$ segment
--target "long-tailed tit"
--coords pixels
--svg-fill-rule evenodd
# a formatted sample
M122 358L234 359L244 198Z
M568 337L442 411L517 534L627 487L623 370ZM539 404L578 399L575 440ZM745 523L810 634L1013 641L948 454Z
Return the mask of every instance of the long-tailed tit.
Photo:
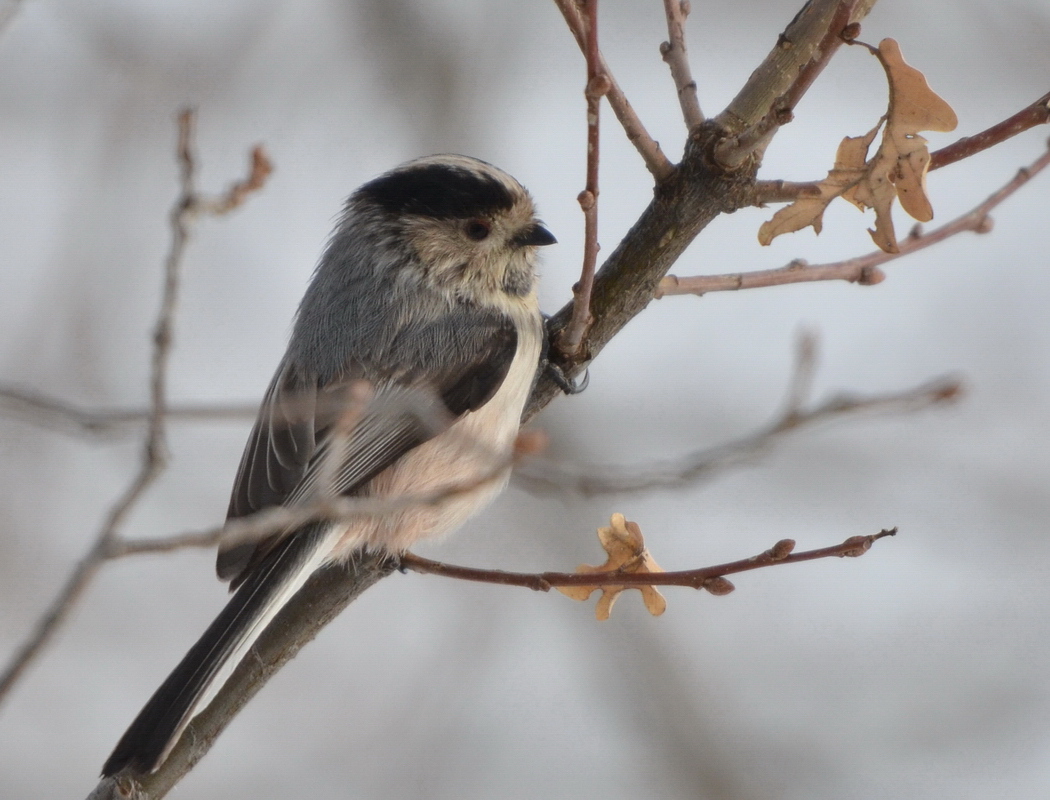
M545 340L535 292L536 248L556 241L538 219L528 192L509 175L483 162L460 156L435 156L412 161L365 184L352 195L299 308L288 349L267 392L238 470L228 514L231 521L274 506L306 506L322 492L332 496L380 498L447 494L438 502L397 506L385 513L362 514L335 522L315 522L260 538L220 542L216 571L236 589L227 606L143 708L102 768L106 777L128 768L142 775L162 764L191 719L207 706L271 620L319 567L348 559L363 548L398 554L420 539L454 529L504 487L524 405L537 375Z

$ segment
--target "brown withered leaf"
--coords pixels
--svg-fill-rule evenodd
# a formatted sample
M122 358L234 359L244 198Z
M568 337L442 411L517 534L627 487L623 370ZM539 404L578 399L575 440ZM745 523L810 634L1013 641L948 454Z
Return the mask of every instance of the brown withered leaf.
M862 137L845 137L839 145L834 166L829 172L827 178L817 184L821 194L801 197L789 205L777 211L772 218L761 225L758 234L759 243L768 246L776 236L800 230L810 225L818 235L822 229L822 215L830 202L861 181L865 175L867 151L881 126L881 122Z
M898 248L891 214L893 199L899 199L904 210L920 222L933 219L933 210L926 193L925 178L930 159L926 139L919 135L920 131L951 131L957 126L957 118L951 107L930 88L923 74L905 62L896 40L886 38L873 51L886 71L889 87L889 105L887 113L878 126L863 137L847 137L840 145L835 167L824 181L817 183L821 195L801 198L779 212L759 229L759 242L767 245L775 236L811 225L820 233L823 211L835 196L841 196L862 210L873 208L876 214L876 229L869 230L875 243L885 252L897 252ZM867 159L867 151L883 121L885 125L879 148L871 159Z
M646 549L640 528L635 522L627 521L622 514L616 513L611 516L610 526L597 529L598 537L608 556L607 561L601 566L580 565L577 569L578 574L616 571L628 574L663 572ZM598 620L608 619L616 599L624 589L638 589L642 594L643 601L648 611L655 616L662 614L666 607L666 601L657 589L651 586L606 586L557 587L564 595L577 600L587 600L593 592L600 589L602 594L596 605L595 612Z

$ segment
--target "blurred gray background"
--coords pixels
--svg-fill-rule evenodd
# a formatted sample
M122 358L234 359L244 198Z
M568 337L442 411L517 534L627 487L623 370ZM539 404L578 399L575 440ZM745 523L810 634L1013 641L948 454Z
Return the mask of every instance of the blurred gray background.
M1043 175L999 209L991 236L964 236L889 267L880 287L817 284L654 302L599 358L586 394L558 400L534 422L552 435L552 456L575 462L642 463L747 434L777 411L790 370L793 333L801 324L820 330L825 348L817 390L892 391L952 370L965 376L970 393L951 408L847 422L799 434L754 465L701 487L623 497L538 499L514 489L457 535L422 552L450 561L518 570L569 568L603 560L593 530L617 510L640 523L658 562L674 570L748 556L787 536L809 549L899 524L902 533L859 560L822 561L746 574L724 599L669 588L667 614L654 620L628 592L605 624L569 598L412 575L387 578L341 616L254 700L177 791L184 798L896 798L1045 797L1050 788L1048 454L1050 376L1046 229L1049 176ZM227 219L200 222L187 256L170 382L175 402L255 402L280 358L295 308L343 199L358 184L405 159L432 152L467 152L502 166L529 187L561 244L544 252L542 303L549 312L564 304L579 267L582 221L575 199L584 182L583 61L551 2L226 0L25 0L0 40L0 379L93 407L145 405L149 341L176 182L173 114L182 103L198 106L202 187L218 190L243 173L248 145L263 141L278 167L265 191ZM128 559L106 566L60 634L0 710L0 798L83 797L124 726L225 601L209 551ZM138 434L92 442L0 417L0 657L7 658L51 599L138 464ZM863 27L867 42L891 35L960 115L959 134L932 134L934 148L1001 120L1047 91L1050 9L1044 0L909 3L883 0ZM866 132L885 107L882 71L863 50L844 48L769 151L762 177L802 180L824 176L840 137ZM248 427L250 422L171 425L172 467L129 520L128 535L157 536L219 523ZM830 210L821 237L805 231L760 249L754 233L771 211L751 210L715 221L676 267L677 274L777 267L798 256L818 263L870 251L870 218L841 203ZM715 114L729 100L799 7L799 0L695 5L688 38L704 111ZM666 36L660 3L605 0L602 48L630 100L673 159L680 155L684 129L658 45ZM977 203L1043 150L1044 128L933 176L929 184L939 223ZM609 253L651 196L649 175L605 110L601 240Z

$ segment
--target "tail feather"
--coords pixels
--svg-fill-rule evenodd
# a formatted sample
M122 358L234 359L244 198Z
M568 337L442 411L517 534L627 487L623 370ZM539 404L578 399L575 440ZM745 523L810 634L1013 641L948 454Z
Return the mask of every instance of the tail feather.
M192 718L209 704L271 620L323 562L331 548L331 538L339 532L319 523L290 536L270 553L237 590L226 606L146 704L127 730L102 768L102 776L111 776L128 767L140 774L152 772L162 763Z

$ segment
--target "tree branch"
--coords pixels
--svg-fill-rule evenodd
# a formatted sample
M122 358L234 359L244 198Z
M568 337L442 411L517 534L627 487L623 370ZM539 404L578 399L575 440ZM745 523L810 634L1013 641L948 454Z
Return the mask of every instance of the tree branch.
M699 104L697 93L697 85L692 77L685 40L684 25L690 11L689 0L664 0L665 15L667 20L668 34L668 41L661 44L660 51L664 61L668 64L676 89L686 127L690 131L705 120Z
M572 312L568 325L560 331L555 343L561 356L571 358L579 353L586 333L592 322L590 307L598 249L598 215L600 140L600 111L601 99L610 89L609 79L603 72L598 43L598 0L586 0L587 21L586 43L587 83L585 93L587 104L587 170L586 187L577 198L585 217L584 254L580 280L573 288Z
M1050 91L1031 104L1005 120L979 133L958 140L952 144L931 153L928 172L954 163L983 151L1038 125L1050 123ZM805 196L818 196L820 192L820 181L792 182L781 180L755 181L754 188L753 206L763 206L768 203L791 202Z
M659 144L649 134L619 86L604 59L599 53L598 57L602 73L606 76L609 85L606 96L613 111L629 139L641 156L647 168L659 184L673 174L675 168L660 148ZM586 18L581 11L577 0L554 0L576 40L582 52L587 53L587 34L588 24Z
M470 581L521 587L544 592L556 587L605 586L679 586L701 589L713 588L715 594L725 594L733 590L732 584L724 580L724 576L782 564L795 563L831 557L858 557L867 552L876 540L897 534L897 528L892 528L873 535L851 537L837 545L796 553L792 552L795 545L794 540L781 540L768 550L755 556L709 567L680 571L634 573L617 571L582 573L549 572L535 573L523 573L473 568L447 564L407 553L401 557L399 567L417 572Z
M121 428L149 421L150 408L122 409L86 409L31 389L0 384L0 415L67 434L102 436L117 433ZM175 421L212 421L253 420L258 410L258 404L220 405L194 405L169 405L166 414L167 423Z
M979 133L960 139L952 144L931 153L928 170L932 171L969 157L977 153L994 146L1037 125L1050 123L1050 91L1028 106L1005 120Z
M617 468L604 465L563 465L541 460L525 463L515 472L514 479L517 486L537 495L579 495L587 497L605 494L622 494L693 485L702 480L708 480L729 469L749 463L786 435L814 426L864 414L891 413L908 413L955 400L962 394L963 388L959 380L951 377L940 377L906 390L881 394L859 395L843 392L836 393L821 403L807 408L817 358L815 337L804 335L798 340L796 361L783 408L769 424L755 433L716 447L698 450L671 461Z
M857 24L870 10L876 0L809 0L781 35L776 45L731 103L716 119L724 131L724 138L715 149L714 156L718 163L729 169L736 169L750 157L758 160L779 127L791 121L794 108L843 42L843 32L855 35L859 30Z
M706 276L680 277L668 274L660 283L655 297L689 294L700 296L711 292L739 290L817 281L840 280L866 285L879 284L885 277L880 265L925 248L965 231L981 234L989 232L993 227L989 213L1050 164L1050 148L1045 153L1027 167L1021 168L1010 181L970 211L932 231L924 234L917 225L908 237L898 243L898 253L888 253L881 250L843 261L812 266L801 260L796 260L783 267L769 270Z
M206 754L215 740L240 710L270 678L324 627L360 594L394 570L396 563L383 555L361 554L347 565L332 565L314 573L293 601L285 606L252 647L251 656L243 659L218 695L201 713L194 717L161 767L149 775L122 774L102 780L89 796L89 800L160 800ZM314 598L317 602L301 602L305 598Z
M687 141L683 161L673 173L657 183L654 199L597 273L590 308L594 318L583 353L556 362L566 377L574 378L630 320L642 311L653 298L662 277L703 228L717 216L746 206L758 163L752 158L733 171L717 164L712 152L726 137L728 120L743 131L744 123L758 121L772 102L789 88L793 81L781 81L774 76L759 81L754 75L729 108L715 120L708 120L694 129ZM787 48L778 45L756 73L769 74L774 64L796 76L809 62L830 31L839 4L821 0L808 3L788 28L794 46ZM550 375L541 376L523 416L528 420L562 391ZM569 322L571 304L554 315L548 325L554 336ZM863 0L852 6L851 23L863 16L873 3ZM572 7L572 0L557 0L568 18L565 8Z
M147 417L147 428L139 471L109 511L89 550L79 562L46 612L38 621L31 634L11 659L0 678L0 702L32 661L53 636L105 560L112 557L121 545L119 530L130 511L165 468L167 459L165 432L167 409L167 373L173 338L175 312L178 300L180 269L192 219L202 210L214 213L224 212L202 205L202 198L196 193L193 145L195 114L188 109L179 113L177 154L181 191L170 213L171 243L165 262L161 302L154 328L150 375L150 406ZM250 182L265 159L260 149L256 148ZM236 185L227 194L231 201L224 210L234 207L232 200ZM252 191L260 187L265 178L256 177Z

